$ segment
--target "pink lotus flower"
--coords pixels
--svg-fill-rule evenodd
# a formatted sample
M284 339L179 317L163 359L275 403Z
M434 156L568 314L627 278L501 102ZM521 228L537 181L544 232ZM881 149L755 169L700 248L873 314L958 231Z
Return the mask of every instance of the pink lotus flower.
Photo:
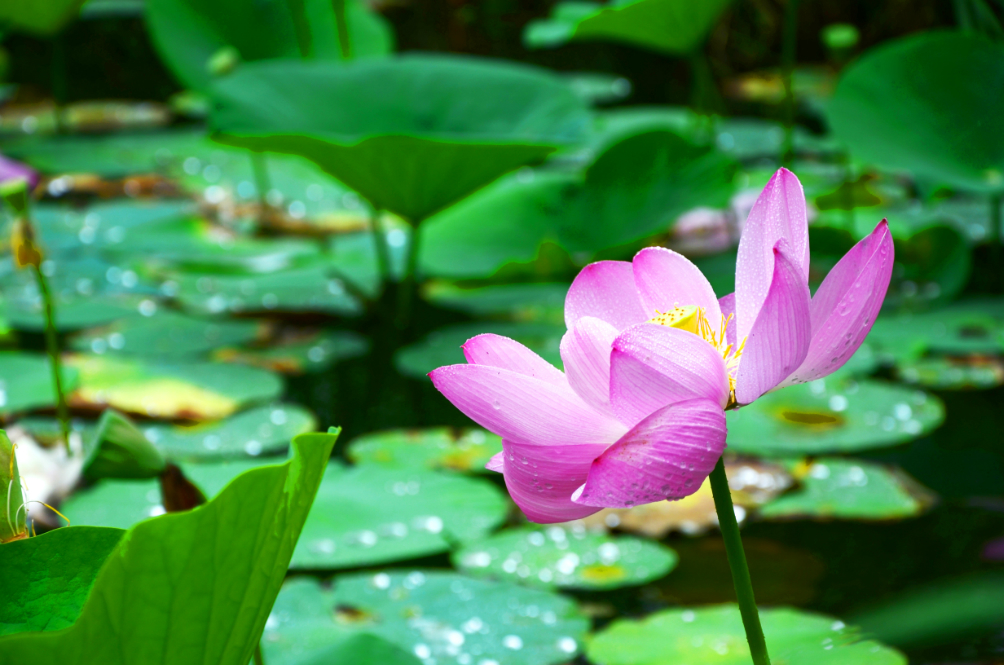
M10 159L0 154L0 183L17 178L22 178L27 181L29 187L33 187L38 183L39 177L37 172L29 166L20 162Z
M809 250L804 193L798 179L784 168L774 175L752 209L739 245L735 292L718 299L704 275L684 256L660 247L642 249L631 262L603 261L587 265L572 283L565 302L566 333L560 344L564 373L512 339L490 334L477 336L462 346L468 364L442 367L429 373L434 384L462 413L503 438L503 451L486 466L503 473L509 493L531 521L547 523L578 519L606 507L623 507L686 496L697 490L713 468L727 444L724 410L752 402L771 389L824 377L841 367L860 346L880 309L891 276L894 243L884 220L835 265L812 298L808 286Z

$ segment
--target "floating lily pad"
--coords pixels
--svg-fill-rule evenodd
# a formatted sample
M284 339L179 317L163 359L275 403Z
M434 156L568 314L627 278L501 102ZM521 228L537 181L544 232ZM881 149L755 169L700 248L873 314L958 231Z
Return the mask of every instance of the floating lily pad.
M213 359L222 362L242 364L258 367L285 374L301 374L321 371L338 362L363 355L371 348L368 339L350 331L325 331L321 332L296 333L281 337L266 346L247 348L222 348L213 353Z
M502 521L508 509L508 503L497 488L487 481L420 469L386 468L368 463L353 468L330 464L293 557L293 568L322 569L344 568L419 557L448 551L454 544L482 538Z
M994 388L1004 384L1004 361L1000 356L973 354L962 356L938 356L921 358L913 361L908 360L898 363L896 368L898 377L904 382L935 390L974 390Z
M511 338L525 345L559 368L562 367L559 350L560 341L566 330L564 324L495 322L482 322L449 326L430 333L423 341L399 350L395 356L395 365L401 373L417 378L423 377L429 372L441 366L466 363L461 347L468 339L483 333L493 333Z
M908 171L940 183L977 191L1000 191L1004 186L1004 121L997 110L1004 99L1001 86L991 82L1004 81L1004 45L972 31L935 31L894 40L868 52L845 70L826 109L829 123L838 138L846 143L855 157L888 168Z
M442 282L429 284L424 290L425 298L436 305L469 313L476 316L487 316L524 321L541 321L557 323L563 322L564 301L570 285L566 283L535 283L494 285L475 288L461 288L449 283Z
M75 337L70 344L72 348L82 351L91 351L99 355L145 356L163 360L175 360L200 356L220 346L241 344L252 341L260 334L261 328L258 323L250 321L215 321L195 318L171 312L162 311L148 317L134 317L97 330L87 331Z
M739 611L735 605L722 605L693 609L675 609L659 612L640 620L617 620L589 643L587 652L590 660L598 665L667 665L681 663L692 665L747 665L751 660ZM859 630L830 617L788 608L760 610L761 622L772 662L794 665L906 665L907 661L902 654L877 642L863 639Z
M277 404L250 409L220 421L191 426L149 425L143 431L147 438L171 460L254 456L284 451L294 436L315 429L316 421L311 413L299 406Z
M522 165L539 161L562 145L574 143L588 126L588 113L582 100L559 78L543 70L520 65L453 56L413 55L357 61L337 67L300 61L267 61L248 63L213 84L212 93L218 104L212 120L221 141L257 150L303 155L379 207L412 220L421 220ZM349 95L357 102L350 105L338 103Z
M368 434L353 440L348 447L348 457L356 463L374 464L395 468L424 468L460 471L485 472L485 466L492 456L502 451L501 437L477 428L462 430L454 430L446 428L416 430L392 430Z
M156 480L105 480L87 489L76 492L62 502L60 509L74 526L98 526L126 529L143 520L166 513L162 503L160 486Z
M136 298L107 299L103 298L79 298L69 301L62 301L58 303L55 316L57 327L61 332L68 332L107 324L120 319L140 316L139 306L150 307L142 303L152 303L152 300ZM0 302L0 311L7 322L15 329L36 332L44 331L46 323L41 302L27 302L18 300Z
M274 374L257 368L204 362L155 363L130 358L114 359L106 357L81 355L68 358L67 365L80 373L79 385L70 398L77 405L97 408L108 406L131 413L154 417L202 421L220 419L233 413L245 405L272 400L278 397L283 388L281 379Z
M938 580L920 587L911 585L910 589L882 603L855 614L853 619L865 630L883 640L904 648L914 648L937 645L956 644L964 640L969 641L979 636L996 634L1004 618L1004 609L999 600L1004 591L1004 579L999 570L985 570L977 573Z
M100 526L127 529L143 520L166 513L162 498L161 486L157 480L104 480L86 489L74 493L62 503L61 509L73 525ZM274 463L274 459L263 458L259 459L236 459L202 463L188 463L183 466L185 477L201 490L208 499L217 494L234 478L245 471Z
M590 589L606 589L642 584L662 577L676 566L678 558L673 550L652 541L629 537L614 538L600 533L590 532L580 526L569 528L553 526L546 529L531 527L507 530L454 552L451 559L459 569L473 575L509 580L533 586Z
M944 407L938 398L918 390L871 380L856 381L827 378L786 388L765 395L752 404L727 413L729 451L769 456L809 455L830 452L846 452L895 445L917 438L940 426L944 419Z
M212 314L258 312L315 312L349 316L361 313L362 307L358 300L350 294L345 281L324 265L313 265L302 267L293 267L260 274L214 274L192 271L169 271L164 276L171 292L186 310Z
M580 649L589 625L571 600L549 592L505 583L474 579L443 571L386 572L335 578L334 589L325 589L309 579L294 579L283 586L262 639L266 662L293 665L353 632L374 634L414 654L424 662L501 663L508 665L548 665L571 661Z
M803 484L800 488L780 496L761 508L760 515L766 519L793 518L886 520L916 516L934 503L934 495L902 472L888 469L880 465L863 461L834 458L819 458L809 463L796 465L794 475Z
M946 308L923 314L902 314L897 316L881 317L877 319L868 339L881 358L896 362L918 359L926 354L943 354L960 355L977 354L996 355L1004 352L1004 300L975 300L959 303Z
M6 414L38 408L51 407L56 404L57 398L53 382L52 368L48 357L43 355L11 351L13 352L0 352L0 413ZM71 391L78 382L78 371L64 364L62 371L64 390Z
M579 1L561 2L554 6L548 19L531 22L524 33L524 43L530 48L556 47L571 41L612 41L673 54L689 53L700 44L731 0L714 0L698 3L691 3L684 0L622 0L606 4Z
M580 521L590 529L616 529L661 539L670 533L678 531L686 535L698 535L718 526L718 517L709 480L705 479L698 491L677 501L663 501L622 509L604 509ZM738 523L744 522L748 514L767 504L793 484L793 479L782 465L758 461L728 459L725 464L728 481Z

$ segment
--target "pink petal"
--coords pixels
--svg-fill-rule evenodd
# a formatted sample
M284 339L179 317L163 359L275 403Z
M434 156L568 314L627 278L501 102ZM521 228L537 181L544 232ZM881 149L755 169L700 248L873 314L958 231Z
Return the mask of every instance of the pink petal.
M563 522L581 518L597 512L599 508L575 504L571 499L572 493L585 482L593 460L606 449L608 445L571 443L554 446L539 446L516 443L503 439L504 480L511 496L530 521L541 523Z
M504 452L499 452L491 457L489 461L486 463L485 468L488 470L502 473L504 468Z
M729 392L728 375L722 358L716 350L698 335L682 330L655 324L642 324L626 330L615 341L611 361L611 404L616 415L624 423L632 426L664 406L689 399L704 398L719 404L721 410L727 403Z
M608 443L616 440L627 429L614 420L588 407L567 385L561 386L509 370L479 365L453 365L439 368L430 373L433 384L453 405L485 429L510 440L541 445L574 441L578 443Z
M658 501L679 499L694 493L713 469L726 446L726 424L724 412L716 401L697 399L677 403L663 408L643 420L593 462L585 484L573 496L573 501L587 506L621 508Z
M774 254L773 276L767 296L747 338L736 376L736 401L741 404L748 404L776 386L801 365L807 354L811 338L810 299L808 287L801 270L788 258L787 244L783 239L778 241Z
M783 167L776 172L755 203L743 229L738 250L736 276L736 300L737 332L739 340L749 335L771 284L774 266L773 251L779 239L787 240L791 261L800 269L803 280L807 282L809 263L809 246L805 199L802 187L796 176Z
M730 344L735 345L737 338L737 327L735 319L735 292L722 297L718 301L722 316L726 318L731 316L726 331L726 341Z
M884 219L870 235L858 242L837 264L829 273L811 300L810 307L812 338L807 356L800 366L782 385L806 382L829 375L845 364L863 342L880 310L890 281L894 260L894 243Z
M632 262L635 281L645 311L651 319L657 312L666 312L677 306L695 306L704 308L709 322L714 326L718 325L721 313L714 291L705 276L689 259L669 249L658 247L649 247L638 252Z
M614 340L618 334L617 329L603 320L593 317L582 317L576 323L562 338L560 348L561 357L565 367L567 379L573 390L590 406L608 414L612 414L610 403L610 357Z
M631 263L622 261L601 261L588 265L579 272L568 291L565 303L565 320L567 328L571 328L580 317L589 316L599 318L609 323L619 330L647 320L652 317L643 308L636 287Z
M566 379L563 373L537 354L515 340L495 334L482 334L468 340L462 347L466 360L471 364L507 369L524 375L534 377L561 386L566 385Z

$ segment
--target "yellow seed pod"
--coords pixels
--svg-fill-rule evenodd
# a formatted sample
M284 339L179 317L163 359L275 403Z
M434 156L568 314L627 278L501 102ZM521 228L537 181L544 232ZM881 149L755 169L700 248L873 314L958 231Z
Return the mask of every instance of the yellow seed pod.
M677 306L665 313L657 311L657 316L649 320L648 322L688 331L695 334L700 334L700 322L702 313L700 308L695 306Z

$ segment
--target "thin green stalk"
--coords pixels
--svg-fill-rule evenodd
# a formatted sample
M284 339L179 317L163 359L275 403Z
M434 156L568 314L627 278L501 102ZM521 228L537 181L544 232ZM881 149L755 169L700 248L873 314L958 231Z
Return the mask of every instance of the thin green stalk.
M782 160L785 165L789 165L793 159L794 151L795 100L793 90L793 72L795 65L796 55L799 0L788 0L784 18L782 56L782 74L785 93L785 139Z
M738 603L754 665L771 665L755 600L749 571L734 510L724 464L723 458L720 458L710 476L710 481L717 513L737 596Z
M1002 217L1001 210L1002 198L1001 194L990 195L989 226L988 233L991 244L991 254L994 265L995 291L1004 290L1004 260L1002 260Z
M260 642L256 646L253 655L253 659L254 665L264 665L264 661L261 649Z
M50 72L52 93L55 107L55 123L57 133L66 133L67 129L64 113L68 95L68 77L67 72L68 62L66 54L65 30L56 34L52 39L52 59Z
M381 285L384 286L390 282L391 278L389 249L386 240L386 236L381 226L380 219L382 211L375 207L371 208L370 227L374 242L376 255L381 277Z
M69 414L62 380L61 361L55 317L53 300L47 279L38 266L32 266L43 302L46 327L45 331L46 345L52 368L53 381L57 396L57 413L64 445L68 454L71 454L70 445L70 427Z
M414 220L409 243L405 274L400 287L398 307L398 328L403 329L407 328L410 321L411 312L416 296L418 276L418 260L420 249L420 240L421 220Z
M353 57L352 43L347 21L346 16L346 4L345 0L332 0L336 22L336 26L341 56L342 60L350 61Z
M309 59L313 57L313 49L312 36L308 19L307 18L305 6L305 0L287 0L287 5L291 14L295 35L300 53L302 59Z

